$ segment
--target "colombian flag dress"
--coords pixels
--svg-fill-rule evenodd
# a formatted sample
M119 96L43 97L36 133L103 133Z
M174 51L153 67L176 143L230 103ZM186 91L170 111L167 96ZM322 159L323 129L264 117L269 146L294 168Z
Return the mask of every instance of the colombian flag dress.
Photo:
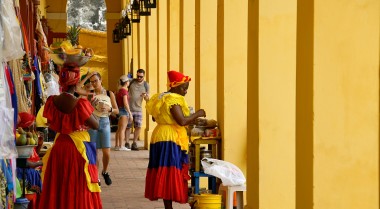
M189 168L188 151L188 145L189 141L185 127L178 125L171 115L170 110L173 105L177 105L181 106L184 116L190 116L190 111L184 97L176 93L164 92L166 93L157 94L151 97L146 106L148 113L152 115L158 124L153 131L150 143L150 151L149 162L146 176L145 197L151 200L163 199L170 200L180 203L187 203L188 199L188 185L187 181L191 178L188 173Z
M54 96L50 96L47 100L43 115L47 119L51 129L57 132L54 144L46 153L43 159L42 177L43 183L41 197L39 204L39 209L100 209L102 206L100 195L100 188L98 184L98 173L96 165L96 151L95 144L90 141L90 137L87 131L83 129L85 121L89 118L93 111L91 104L85 99L79 99L75 107L72 112L67 114L59 111L53 103Z

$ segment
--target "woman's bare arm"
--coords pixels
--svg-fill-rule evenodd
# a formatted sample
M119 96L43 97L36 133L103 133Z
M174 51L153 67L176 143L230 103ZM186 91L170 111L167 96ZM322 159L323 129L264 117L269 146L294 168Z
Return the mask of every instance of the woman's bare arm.
M179 125L184 126L191 124L193 121L199 117L206 117L206 114L204 110L202 109L200 109L193 114L187 117L184 116L182 110L181 106L177 105L173 105L170 110L171 113L174 119Z
M114 114L118 114L119 112L119 111L116 100L115 94L111 91L109 91L111 103L112 105L112 110L111 114L114 113Z

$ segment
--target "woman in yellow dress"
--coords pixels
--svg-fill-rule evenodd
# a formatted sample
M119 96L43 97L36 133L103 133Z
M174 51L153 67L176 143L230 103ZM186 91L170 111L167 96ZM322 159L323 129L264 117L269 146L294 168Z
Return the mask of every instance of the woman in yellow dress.
M155 95L148 101L146 106L148 113L152 115L154 119L158 124L153 131L150 143L150 151L149 162L146 177L145 197L151 200L163 199L164 203L165 209L172 209L172 201L180 203L187 203L188 197L188 181L190 177L188 173L189 168L188 149L189 140L185 126L190 124L199 117L205 117L206 113L203 109L197 110L194 114L190 114L190 110L184 97L187 92L191 78L176 71L168 71L169 82L168 87L170 88L168 92L160 93Z

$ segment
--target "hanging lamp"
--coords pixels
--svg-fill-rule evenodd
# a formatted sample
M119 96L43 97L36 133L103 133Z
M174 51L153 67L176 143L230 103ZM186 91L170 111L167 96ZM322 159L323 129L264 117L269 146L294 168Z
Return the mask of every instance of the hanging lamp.
M140 23L140 8L139 1L137 0L133 0L133 2L131 8L131 19L132 23Z
M145 2L145 7L148 8L156 8L157 7L156 0L144 0Z
M149 1L145 0L140 0L140 16L150 16L151 14L151 8L147 7L146 8L146 3Z
M115 29L113 31L113 43L119 43L121 39L119 29L119 23L116 23L115 25Z
M128 15L126 15L122 21L122 27L123 33L123 37L126 38L126 37L131 35L131 22L129 18L128 19Z

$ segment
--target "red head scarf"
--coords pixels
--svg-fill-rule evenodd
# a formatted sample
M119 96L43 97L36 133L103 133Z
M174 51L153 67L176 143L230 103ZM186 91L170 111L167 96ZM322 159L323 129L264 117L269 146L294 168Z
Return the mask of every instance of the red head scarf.
M17 125L17 127L26 128L27 128L33 124L35 120L35 116L29 113L25 112L20 112L19 115L19 121Z
M80 78L80 68L75 66L64 65L60 71L59 76L59 83L61 86L63 91L67 91L69 86L76 85Z
M173 71L168 71L168 78L169 80L168 87L173 88L171 87L176 87L184 83L191 81L191 78L189 76L185 76L185 75L179 72L175 71L171 70Z

